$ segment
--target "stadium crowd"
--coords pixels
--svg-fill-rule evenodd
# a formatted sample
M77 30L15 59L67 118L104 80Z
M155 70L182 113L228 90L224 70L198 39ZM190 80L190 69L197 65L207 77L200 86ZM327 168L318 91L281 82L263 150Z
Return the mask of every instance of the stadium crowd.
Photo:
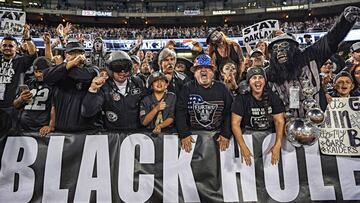
M95 38L99 36L105 39L130 39L128 40L136 39L137 35L142 35L146 39L161 39L202 38L206 38L208 34L208 30L212 30L213 28L205 26L195 27L184 27L162 28L151 26L142 29L122 27L122 28L109 27L105 28L97 27L89 27L82 25L73 25L72 32L75 33L81 33L86 35L90 35ZM293 33L324 32L328 31L337 19L337 16L331 17L317 19L316 18L302 22L289 22L285 21L280 23L280 28L286 32ZM56 36L56 27L48 26L45 24L30 24L31 28L31 33L33 37L40 37L43 32L49 32L52 37ZM238 25L236 26L226 26L223 30L224 34L229 37L241 37L242 33L241 30L250 25Z
M155 135L175 126L181 140L181 146L187 153L191 150L193 141L191 130L198 129L218 132L216 137L221 151L229 147L229 139L233 135L240 146L242 157L247 165L251 164L251 154L242 137L242 129L261 130L273 130L276 134L276 141L272 149L272 163L276 164L279 160L281 144L284 132L285 114L291 110L288 92L289 84L307 80L317 89L314 98L319 106L323 108L334 97L360 96L360 41L351 46L349 59L334 52L357 20L360 9L356 7L348 7L338 19L326 36L313 43L309 43L305 50L300 49L298 43L291 34L279 30L273 39L258 42L254 48L249 48L245 55L238 43L230 40L220 28L214 29L204 33L209 48L205 51L199 43L193 42L194 59L177 57L175 43L171 40L158 52L140 50L142 41L141 37L128 53L122 51L108 53L101 37L94 38L93 49L87 54L81 41L70 41L67 37L70 33L80 31L69 23L64 26L59 24L52 36L39 28L25 25L20 47L13 36L5 36L1 42L0 97L1 129L3 134L12 127L12 133L18 134L24 131L39 131L41 136L51 135L53 131L74 132L94 130L108 130L112 131L147 128ZM43 37L45 48L45 56L38 56L31 35L31 30L36 30ZM55 54L50 40L53 36L57 39L56 43L61 43L65 53ZM305 107L299 106L294 115L303 116ZM301 95L300 100L305 100Z

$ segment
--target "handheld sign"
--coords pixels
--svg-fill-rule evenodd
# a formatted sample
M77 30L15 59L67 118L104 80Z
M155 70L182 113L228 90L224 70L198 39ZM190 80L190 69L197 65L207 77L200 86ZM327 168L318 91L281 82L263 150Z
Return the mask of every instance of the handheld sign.
M254 24L243 29L242 32L243 37L245 45L246 44L251 44L255 43L260 40L268 39L270 38L272 33L275 31L280 29L279 22L278 20L274 20L270 19L268 20L262 21Z
M332 102L328 104L327 109L325 113L325 126L321 130L319 141L320 149L323 154L333 155L356 156L360 156L360 97L351 97L349 98L333 98Z
M10 8L0 8L0 34L19 35L21 35L23 31L23 27L25 23L26 19L26 14L25 12L18 9Z

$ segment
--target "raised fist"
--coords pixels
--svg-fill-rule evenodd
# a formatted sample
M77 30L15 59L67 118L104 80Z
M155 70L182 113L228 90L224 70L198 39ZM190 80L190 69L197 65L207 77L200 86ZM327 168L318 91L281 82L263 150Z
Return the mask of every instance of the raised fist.
M358 7L352 6L348 6L350 7L345 8L344 12L344 16L347 21L352 22L353 22L359 19L360 12L360 8Z

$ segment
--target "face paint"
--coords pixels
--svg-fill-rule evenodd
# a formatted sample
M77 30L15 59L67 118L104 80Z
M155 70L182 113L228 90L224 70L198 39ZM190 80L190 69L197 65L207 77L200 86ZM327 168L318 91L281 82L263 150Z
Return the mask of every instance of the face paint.
M289 42L287 41L278 41L280 42L276 42L272 47L271 52L275 57L277 60L279 64L284 64L288 62L290 58L289 56L289 52L291 47Z
M210 39L214 44L218 44L222 42L222 35L219 31L215 31L210 37Z

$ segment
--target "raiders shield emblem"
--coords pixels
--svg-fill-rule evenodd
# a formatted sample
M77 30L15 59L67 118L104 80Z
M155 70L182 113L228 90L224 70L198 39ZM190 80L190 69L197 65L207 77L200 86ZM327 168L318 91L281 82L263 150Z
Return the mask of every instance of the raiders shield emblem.
M193 107L195 114L195 118L196 120L201 126L206 127L207 127L213 123L213 118L217 108L218 108L218 105L216 104L211 104L205 101L201 103L195 103L194 102Z
M106 114L106 116L109 122L114 122L118 120L118 118L117 114L111 111L107 111Z
M116 92L115 91L112 95L113 100L115 101L119 101L121 98L120 94Z
M135 88L131 90L131 95L136 95L141 93L141 92L140 88Z
M82 88L82 83L80 82L76 84L76 88L77 90L81 90Z

